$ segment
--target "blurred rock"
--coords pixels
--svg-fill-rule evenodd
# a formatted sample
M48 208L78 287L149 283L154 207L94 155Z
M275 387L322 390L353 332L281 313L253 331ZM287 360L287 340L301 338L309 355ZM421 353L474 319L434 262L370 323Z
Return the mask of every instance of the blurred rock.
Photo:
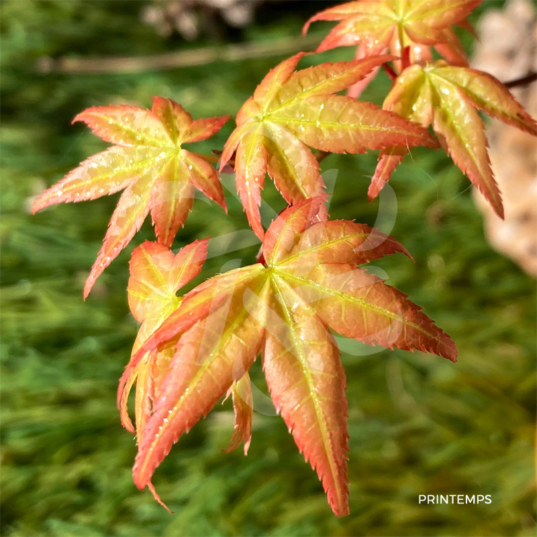
M142 20L156 29L158 33L164 37L169 36L175 31L181 34L184 39L191 40L195 39L202 33L204 28L214 27L215 21L219 18L232 27L241 28L250 24L254 19L255 9L266 0L154 0L153 4L146 7L142 12Z
M537 277L537 139L514 128L494 120L487 129L492 166L503 197L505 209L505 221L498 218L490 206L475 188L474 193L477 206L484 213L487 239L494 248L511 258L529 274ZM490 73L503 81L518 79L537 69L537 12L529 0L510 0L503 11L496 10L487 12L481 20L479 30L481 42L477 44L472 65L476 68ZM511 91L533 117L537 117L537 83L523 87L515 88Z

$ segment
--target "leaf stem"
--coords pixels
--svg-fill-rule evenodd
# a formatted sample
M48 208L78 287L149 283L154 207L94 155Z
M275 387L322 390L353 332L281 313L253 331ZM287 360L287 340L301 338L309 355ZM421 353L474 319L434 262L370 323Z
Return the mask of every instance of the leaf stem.
M411 63L410 50L410 46L406 46L403 50L402 59L402 71L403 71L409 67L410 67Z

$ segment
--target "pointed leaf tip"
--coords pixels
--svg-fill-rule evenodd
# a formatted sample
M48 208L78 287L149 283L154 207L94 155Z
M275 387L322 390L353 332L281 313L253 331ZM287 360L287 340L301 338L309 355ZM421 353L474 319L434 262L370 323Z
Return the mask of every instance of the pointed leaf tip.
M348 512L347 454L348 450L347 403L345 393L345 378L337 347L327 327L323 325L313 308L303 301L283 278L276 278L274 282L273 296L271 300L267 328L267 337L264 352L264 369L268 387L276 408L280 412L300 451L317 472L327 494L329 503L336 514L343 515Z
M164 381L152 415L145 427L144 440L137 455L133 472L135 481L139 488L148 484L154 471L170 450L173 444L211 410L218 401L229 389L235 380L249 370L260 349L264 334L264 319L249 312L260 309L255 305L263 305L266 288L264 279L255 278L234 286L226 306L213 311L184 334L179 341L170 366L170 373ZM222 281L227 275L222 278L216 278L212 281Z
M318 220L318 216L322 210L323 205L328 198L328 195L323 195L301 201L285 209L277 218L273 220L267 231L263 244L263 255L267 263L271 264L275 264L289 253L307 228Z
M242 441L244 454L246 456L248 452L251 441L252 432L253 402L251 383L248 373L246 373L239 380L234 382L232 386L228 391L228 396L231 392L233 398L234 418L234 429L232 437L227 448L222 451L229 452L237 448Z
M147 486L148 488L151 492L155 500L169 513L173 515L174 513L161 499L159 495L157 493L152 483L150 481Z
M146 241L134 250L130 262L130 276L128 284L128 300L131 311L136 320L142 323L137 336L129 362L121 379L118 389L118 405L120 409L122 425L130 431L134 430L128 411L128 397L132 387L136 383L135 409L137 442L139 447L143 444L145 427L152 413L153 403L158 397L162 383L167 375L174 348L173 342L162 349L147 352L144 347L148 338L158 330L162 323L176 311L182 300L175 295L177 291L199 273L206 257L208 238L191 243L184 247L176 254L157 242Z
M504 218L504 210L501 193L495 180L487 149L488 144L483 123L477 110L481 110L491 116L531 134L537 135L537 123L514 98L502 83L488 74L462 66L447 65L443 60L425 66L414 65L407 69L399 76L384 103L384 107L427 128L431 125L441 145L454 162L484 196L500 218ZM370 200L378 194L406 153L402 146L383 149L368 194Z

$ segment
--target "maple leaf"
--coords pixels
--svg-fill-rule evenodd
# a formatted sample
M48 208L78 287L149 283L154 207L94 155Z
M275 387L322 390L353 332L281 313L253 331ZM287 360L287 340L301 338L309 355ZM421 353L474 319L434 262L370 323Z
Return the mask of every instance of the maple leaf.
M433 61L431 47L434 46L438 52L452 64L467 66L468 62L463 48L451 27L455 25L463 26L473 32L473 28L465 19L483 0L359 0L330 8L317 14L308 20L303 29L304 36L313 21L340 21L318 47L317 51L322 52L336 47L358 45L357 57L365 57L390 51L394 56L402 56L405 49L409 51L410 64ZM353 93L354 98L363 90L366 84L360 84ZM396 67L401 70L401 61L396 61Z
M284 211L269 227L263 245L265 263L236 269L214 277L186 294L181 304L144 343L133 360L177 340L175 351L155 402L152 415L145 424L133 471L135 484L141 489L150 485L153 472L181 436L212 409L219 399L231 390L237 390L241 399L232 447L244 440L246 450L251 436L251 409L247 373L260 351L263 355L263 366L271 396L301 451L321 478L333 511L338 515L348 514L347 450L348 444L345 378L338 347L329 329L366 343L434 353L456 362L457 351L452 340L403 294L357 266L395 252L408 253L398 242L375 229L349 221L316 221L324 201L323 196L300 202Z
M261 240L264 235L259 208L265 176L267 172L287 202L292 203L320 195L324 188L317 160L309 148L336 153L362 153L369 149L379 149L396 145L437 147L436 142L426 131L394 114L379 109L370 103L358 102L348 97L333 94L361 80L371 69L391 59L391 56L380 56L346 62L328 63L293 72L304 53L300 53L284 61L269 73L242 107L237 116L237 126L226 143L222 156L220 170L224 169L236 150L235 167L237 188L251 226Z
M204 157L182 148L183 144L205 140L218 132L230 116L194 120L188 112L171 99L155 97L151 111L128 105L89 108L75 117L74 121L84 121L98 137L115 145L105 151L91 157L36 199L33 206L34 213L53 204L94 199L123 190L116 209L112 216L103 244L84 287L84 299L88 295L96 279L132 238L150 212L159 243L170 247L179 228L183 225L193 205L195 187L227 210L222 187L215 169Z
M425 67L415 65L407 69L399 76L384 103L383 107L417 123L426 128L431 124L446 152L450 155L455 163L471 180L491 204L499 217L504 215L502 199L491 169L483 123L479 117L478 110L530 134L537 135L537 123L515 99L501 82L489 74L469 68L450 66L441 60ZM392 172L402 160L407 148L395 147L381 151L377 168L368 192L370 199L374 198L389 179Z
M132 352L134 356L141 349L144 342L180 304L182 299L176 295L177 291L199 274L207 254L208 239L194 242L183 248L175 255L165 246L155 242L146 241L135 249L131 257L128 290L129 305L134 318L141 323ZM160 391L162 382L169 370L169 365L174 353L173 345L169 345L165 348L155 349L142 355L134 364L128 364L119 384L117 402L123 426L130 432L136 432L138 445L142 444L144 427L152 413L152 406ZM136 429L133 425L128 412L128 396L135 383L135 405ZM167 506L161 501L151 484L149 487L156 500L168 510Z
M207 254L208 239L194 242L183 248L175 255L165 246L155 242L146 241L132 252L130 264L130 276L128 284L128 296L129 306L134 317L141 325L132 351L133 355L137 353L146 339L179 307L182 298L177 296L177 291L199 274ZM142 359L137 361L135 365L129 364L120 382L118 393L118 406L120 410L122 423L128 431L136 431L128 414L127 401L130 390L136 381L136 427L139 445L144 424L151 412L151 403L159 389L161 381L167 370L169 361L173 353L173 349L161 349L145 353Z

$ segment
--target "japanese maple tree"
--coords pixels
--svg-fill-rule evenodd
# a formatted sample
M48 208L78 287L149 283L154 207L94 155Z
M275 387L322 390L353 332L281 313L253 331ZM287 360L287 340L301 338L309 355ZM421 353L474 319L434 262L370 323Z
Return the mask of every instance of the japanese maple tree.
M224 146L218 167L214 155L201 155L183 146L210 138L221 129L230 116L196 120L172 98L155 97L151 111L128 105L89 108L75 117L113 147L91 157L36 199L34 212L54 204L88 200L123 191L83 290L85 298L102 272L135 235L150 212L157 242L147 241L134 249L131 259L127 301L140 328L117 392L122 425L137 436L138 452L134 466L134 483L141 489L147 486L160 502L152 483L153 473L178 440L225 396L232 396L235 423L228 451L242 444L246 455L252 437L253 401L249 370L259 354L273 403L285 421L300 451L318 474L336 516L349 513L347 465L348 440L344 369L332 331L367 344L435 354L456 362L456 345L423 311L400 292L360 266L395 252L411 256L398 241L364 224L329 218L319 160L333 153L357 154L380 149L379 161L368 194L374 199L412 146L443 147L457 165L483 193L499 215L503 216L502 200L489 163L481 111L536 136L537 125L501 82L485 73L471 69L452 26L458 25L473 30L466 19L481 0L360 0L328 9L311 18L303 32L315 21L340 21L318 48L318 52L349 45L357 46L356 59L296 70L304 52L287 59L270 71L237 113L236 126ZM207 255L208 239L192 242L173 254L174 238L192 210L195 188L227 210L218 171L234 169L237 189L252 230L262 242L257 263L212 276L181 297L176 293L200 273ZM289 206L264 231L260 213L261 195L267 173ZM355 99L382 66L392 76L393 86L381 108ZM128 415L129 392L135 387L135 424ZM445 59L435 59L433 48Z

